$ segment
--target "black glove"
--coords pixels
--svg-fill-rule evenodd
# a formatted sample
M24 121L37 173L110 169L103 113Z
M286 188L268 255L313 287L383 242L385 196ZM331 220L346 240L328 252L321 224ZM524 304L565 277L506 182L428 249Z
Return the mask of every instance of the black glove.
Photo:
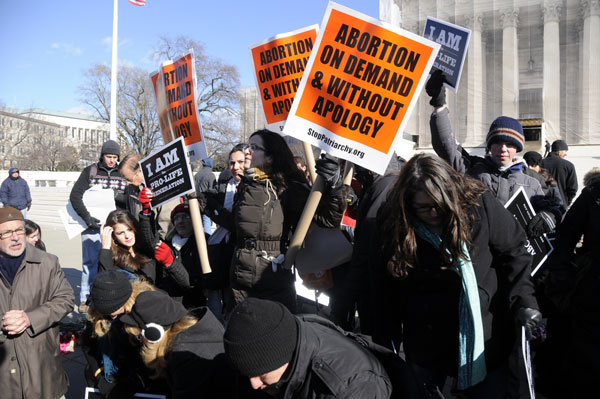
M440 107L446 104L446 98L445 91L444 82L447 82L446 75L440 70L435 70L431 75L431 76L427 82L425 89L428 95L431 97L430 104L435 107Z
M545 211L541 211L533 217L530 221L527 226L527 234L529 238L533 239L539 237L545 233L548 233L554 230L556 224L554 215L549 212Z
M358 204L358 197L354 191L350 186L347 195L346 193L346 198L347 206L352 207Z
M193 199L198 199L199 209L201 213L204 213L207 205L207 200L205 194L202 192L195 191L197 192L192 192L187 194L186 197L188 200Z
M330 188L337 186L341 180L341 176L339 164L337 158L334 157L328 154L324 153L321 158L316 160L316 166L315 164L316 173L322 177Z
M31 201L29 201L28 203L27 201L26 207L27 211L29 211L31 207Z
M87 225L88 228L96 229L100 229L100 220L92 216L89 216L85 221Z
M517 315L517 320L525 329L527 340L535 338L533 331L538 325L542 320L542 315L538 310L530 308L525 308L523 307L518 310Z

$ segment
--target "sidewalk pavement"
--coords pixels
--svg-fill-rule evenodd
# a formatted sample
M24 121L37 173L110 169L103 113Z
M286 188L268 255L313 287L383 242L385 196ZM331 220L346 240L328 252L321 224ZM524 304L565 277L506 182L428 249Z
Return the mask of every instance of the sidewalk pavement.
M75 293L76 303L79 306L79 295L81 275L81 241L80 236L75 237L69 241L64 229L41 224L42 234L42 239L46 246L48 252L58 256L62 269L65 274ZM65 397L68 399L83 399L86 385L83 372L86 362L85 358L79 346L76 347L74 352L61 355L63 359L63 366L69 378L69 387ZM73 311L62 320L63 323L80 323L84 316L75 311Z

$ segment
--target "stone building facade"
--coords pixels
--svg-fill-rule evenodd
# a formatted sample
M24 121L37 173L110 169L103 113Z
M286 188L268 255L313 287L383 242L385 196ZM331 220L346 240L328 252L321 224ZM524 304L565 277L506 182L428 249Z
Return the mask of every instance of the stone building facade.
M561 138L572 144L600 144L600 0L380 0L380 19L417 34L422 35L427 15L469 28L472 32L458 94L447 91L448 104L457 140L467 146L479 146L483 144L490 123L500 114L526 120L523 125L538 125L543 122L543 137L551 141ZM410 134L419 134L419 147L430 147L429 119L432 109L424 92L405 130Z

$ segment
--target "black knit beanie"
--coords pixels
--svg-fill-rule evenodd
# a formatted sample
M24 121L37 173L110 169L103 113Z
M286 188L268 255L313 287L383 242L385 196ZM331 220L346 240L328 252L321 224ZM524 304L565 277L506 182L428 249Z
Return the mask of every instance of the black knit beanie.
M555 140L552 144L551 148L552 152L564 151L568 151L569 149L568 144L563 140Z
M106 140L108 141L104 142L101 148L101 159L104 154L118 155L116 156L120 159L120 147L118 143L116 141L112 140Z
M226 354L241 374L250 377L256 377L277 369L292 360L298 337L298 330L295 318L284 305L272 301L249 298L234 309L231 316L224 335L224 345Z
M90 293L92 306L101 313L107 315L113 313L124 305L130 297L132 293L132 286L126 274L118 271L101 271L95 278Z

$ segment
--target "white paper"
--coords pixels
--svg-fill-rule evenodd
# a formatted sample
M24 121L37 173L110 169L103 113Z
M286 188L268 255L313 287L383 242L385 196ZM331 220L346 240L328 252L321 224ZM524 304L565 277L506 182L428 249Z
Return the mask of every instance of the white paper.
M109 213L116 209L114 199L114 190L110 189L104 189L101 185L93 186L84 193L83 198L83 202L91 215L104 223ZM78 235L87 228L87 224L77 213L74 209L70 200L65 207L59 209L59 214L66 231L69 240Z

